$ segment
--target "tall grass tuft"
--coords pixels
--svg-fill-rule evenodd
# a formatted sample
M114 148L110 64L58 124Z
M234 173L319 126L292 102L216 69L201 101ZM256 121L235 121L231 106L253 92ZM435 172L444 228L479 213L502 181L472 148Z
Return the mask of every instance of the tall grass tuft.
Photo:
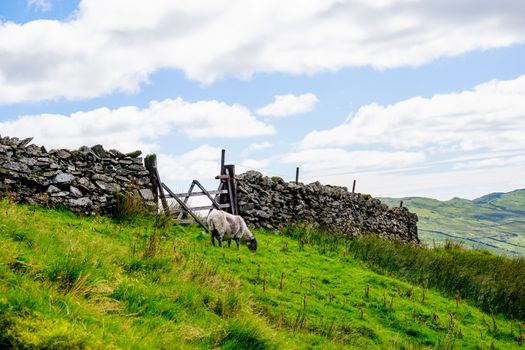
M146 207L144 201L138 192L132 192L129 191L117 193L115 199L116 203L115 212L115 217L120 220L123 220L142 215L146 213Z
M236 319L229 323L226 330L228 335L219 342L222 349L242 349L261 350L274 349L275 347L265 333L263 329L261 329L259 325L249 319Z
M79 349L102 348L102 344L95 339L81 328L61 319L46 319L42 317L22 318L17 317L13 319L8 333L4 343L6 348L21 349ZM111 347L110 343L105 345Z
M454 244L449 244L442 248L438 247L433 249L384 240L376 237L368 236L350 240L347 246L355 257L367 262L372 260L372 264L409 281L423 286L423 298L424 303L425 286L439 289L450 297L455 297L459 305L460 298L469 300L487 312L501 313L511 318L525 320L525 286L522 282L525 278L525 261L521 259L513 259L494 255L486 251L467 250Z
M345 243L346 239L343 235L332 233L326 234L328 232L319 227L305 224L296 224L298 225L288 226L283 229L282 234L292 238L298 240L301 248L304 249L304 245L307 244L313 245L317 247L319 253L324 254L338 252L341 246Z

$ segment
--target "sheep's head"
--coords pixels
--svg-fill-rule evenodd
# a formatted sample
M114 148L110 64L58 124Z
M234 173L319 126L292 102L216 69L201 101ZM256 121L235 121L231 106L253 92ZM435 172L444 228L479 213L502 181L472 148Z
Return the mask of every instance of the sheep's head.
M250 250L255 252L257 249L257 241L255 237L253 238L247 242L247 246Z

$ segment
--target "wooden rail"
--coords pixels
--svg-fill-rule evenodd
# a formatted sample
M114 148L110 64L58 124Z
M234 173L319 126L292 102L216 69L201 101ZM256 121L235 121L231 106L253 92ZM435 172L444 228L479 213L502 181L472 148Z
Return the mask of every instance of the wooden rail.
M175 196L180 197L184 197L186 196L191 197L205 195L205 193L203 192L194 192L188 193L184 192L186 193L175 193ZM212 190L207 192L211 195L227 194L229 192L226 190ZM169 194L165 197L168 198L173 198Z
M211 205L206 205L208 206L189 207L188 208L193 211L198 211L207 210L216 209L215 206ZM179 209L172 209L171 212L174 213L182 212L186 212L186 210L182 208L177 208ZM229 208L230 206L231 205L227 203L225 204L220 204L219 207L220 209Z
M177 196L170 190L168 186L163 183L160 185L172 196L185 211L191 216L192 216L196 223L197 223L201 226L208 232L210 232L208 228L192 210Z
M235 178L235 165L224 165L225 151L222 149L221 158L221 165L220 174L215 178L220 181L218 190L207 191L198 180L193 180L188 191L181 193L174 193L165 183L161 182L159 172L157 166L157 160L156 155L148 155L145 159L145 165L149 173L154 202L158 205L159 199L166 215L178 214L175 220L182 224L193 223L197 223L207 231L209 230L204 222L195 212L199 211L216 209L223 210L234 214L238 214L237 203L237 198ZM189 204L189 198L198 196L206 196L210 201L212 205L191 207ZM167 199L174 199L179 207L174 209L169 207ZM185 216L187 214L194 220L188 220Z

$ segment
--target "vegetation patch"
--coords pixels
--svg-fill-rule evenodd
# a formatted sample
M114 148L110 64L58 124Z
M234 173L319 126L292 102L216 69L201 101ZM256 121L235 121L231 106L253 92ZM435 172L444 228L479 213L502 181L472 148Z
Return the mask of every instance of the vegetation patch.
M144 216L115 220L102 217L77 217L68 212L0 202L0 348L95 349L99 348L136 349L176 348L181 349L297 349L472 348L518 349L523 341L523 320L515 314L511 318L497 308L485 312L474 306L477 301L453 281L468 281L469 274L479 273L482 267L503 262L505 268L514 269L516 284L523 279L522 271L512 266L520 263L481 252L472 252L453 247L431 250L365 238L349 241L322 231L304 227L289 228L280 233L261 231L254 231L260 247L255 254L242 245L241 250L213 247L200 227L182 227L169 224L169 219ZM523 300L520 293L506 296L513 307ZM430 282L445 279L450 286L444 290ZM443 266L456 272L459 277L446 276ZM28 239L16 239L12 232L23 232ZM455 261L461 262L462 269L454 270ZM442 260L448 264L430 268ZM488 282L490 275L479 275Z
M466 249L456 243L448 243L441 247L431 248L406 245L384 240L374 237L366 237L350 241L347 245L353 256L419 285L438 289L450 297L454 297L458 303L464 298L488 312L501 313L512 319L518 319L525 320L525 287L516 276L525 276L525 261L520 258L511 259L493 254L487 251L482 251Z
M225 338L222 339L219 344L224 349L228 349L232 350L237 349L243 349L264 350L277 348L269 340L264 333L264 332L256 323L249 319L247 320L235 320L228 324L226 330L227 334Z

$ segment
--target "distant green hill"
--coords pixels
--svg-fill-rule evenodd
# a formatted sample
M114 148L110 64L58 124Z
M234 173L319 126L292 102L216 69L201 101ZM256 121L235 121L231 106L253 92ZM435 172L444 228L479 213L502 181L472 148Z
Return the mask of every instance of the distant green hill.
M393 206L398 206L401 200L405 206L418 215L419 219L419 235L421 240L426 243L440 243L448 239L457 240L479 248L485 248L501 254L514 255L525 255L525 189L521 189L506 193L492 193L473 200L454 198L448 201L439 201L434 199L418 197L396 198L382 198L383 203Z

